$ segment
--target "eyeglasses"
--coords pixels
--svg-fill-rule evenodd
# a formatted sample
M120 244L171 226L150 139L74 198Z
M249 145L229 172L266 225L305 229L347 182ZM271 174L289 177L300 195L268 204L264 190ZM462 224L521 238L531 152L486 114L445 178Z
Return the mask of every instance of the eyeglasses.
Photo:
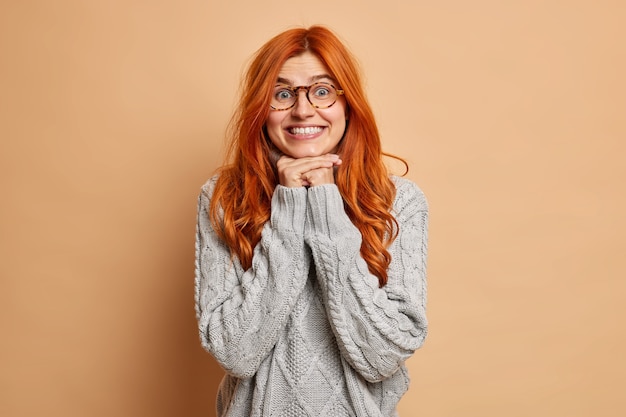
M324 82L320 82L307 86L297 86L293 87L280 84L275 86L270 105L272 110L281 111L288 110L296 104L300 89L305 90L307 99L312 106L318 109L325 109L331 107L337 100L338 96L344 95L344 90L337 89L332 85Z

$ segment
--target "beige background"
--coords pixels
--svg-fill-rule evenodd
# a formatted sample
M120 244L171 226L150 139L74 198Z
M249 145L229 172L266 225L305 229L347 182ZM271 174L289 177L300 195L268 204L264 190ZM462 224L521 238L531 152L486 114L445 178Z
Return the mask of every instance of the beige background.
M239 77L250 55L269 37L291 26L323 23L336 30L359 57L387 150L405 156L411 163L410 175L427 193L432 209L429 266L429 313L431 329L426 345L408 362L414 382L399 408L404 417L624 416L626 412L625 314L626 242L625 202L626 12L623 1L487 1L221 1L81 1L1 1L0 6L0 194L1 312L0 416L212 416L220 368L199 346L193 308L193 242L197 191L219 161L224 129L235 99Z

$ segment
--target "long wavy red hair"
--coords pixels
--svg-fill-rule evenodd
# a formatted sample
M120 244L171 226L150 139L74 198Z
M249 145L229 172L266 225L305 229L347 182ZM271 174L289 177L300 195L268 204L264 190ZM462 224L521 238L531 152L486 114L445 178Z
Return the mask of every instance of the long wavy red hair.
M270 110L270 98L281 67L287 59L309 51L316 55L326 66L340 88L344 90L349 120L344 136L336 150L344 162L336 170L336 184L343 198L347 214L362 236L361 254L368 265L370 272L378 277L380 286L387 283L387 271L391 258L387 248L396 236L398 225L390 212L395 194L395 189L384 163L379 132L362 86L361 77L354 58L338 38L329 30L321 26L288 30L274 37L258 50L244 77L239 104L230 124L228 134L229 144L227 164L221 167L209 209L211 221L217 233L246 269L251 267L254 247L259 242L263 225L270 219L270 204L273 192L278 182L274 166L270 158L271 143L263 129Z

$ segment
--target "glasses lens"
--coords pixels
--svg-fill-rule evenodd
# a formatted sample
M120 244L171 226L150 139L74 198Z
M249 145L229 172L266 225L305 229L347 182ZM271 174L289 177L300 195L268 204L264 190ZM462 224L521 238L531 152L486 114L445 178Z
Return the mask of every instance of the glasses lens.
M337 95L336 91L332 85L324 83L319 83L312 85L309 89L309 99L313 105L319 108L326 108L332 105L336 101Z
M295 103L296 99L296 95L294 91L290 87L283 85L277 85L274 89L272 98L271 105L274 109L280 110L289 108Z

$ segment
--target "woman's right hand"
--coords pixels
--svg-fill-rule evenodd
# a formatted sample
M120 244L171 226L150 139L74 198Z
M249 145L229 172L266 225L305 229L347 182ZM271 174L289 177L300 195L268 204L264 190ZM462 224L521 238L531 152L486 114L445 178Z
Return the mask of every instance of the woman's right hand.
M339 166L342 162L338 155L329 153L324 155L313 157L307 157L295 159L285 155L281 156L276 164L279 178L279 183L284 186L289 187L315 186L325 184L334 184L334 167Z

